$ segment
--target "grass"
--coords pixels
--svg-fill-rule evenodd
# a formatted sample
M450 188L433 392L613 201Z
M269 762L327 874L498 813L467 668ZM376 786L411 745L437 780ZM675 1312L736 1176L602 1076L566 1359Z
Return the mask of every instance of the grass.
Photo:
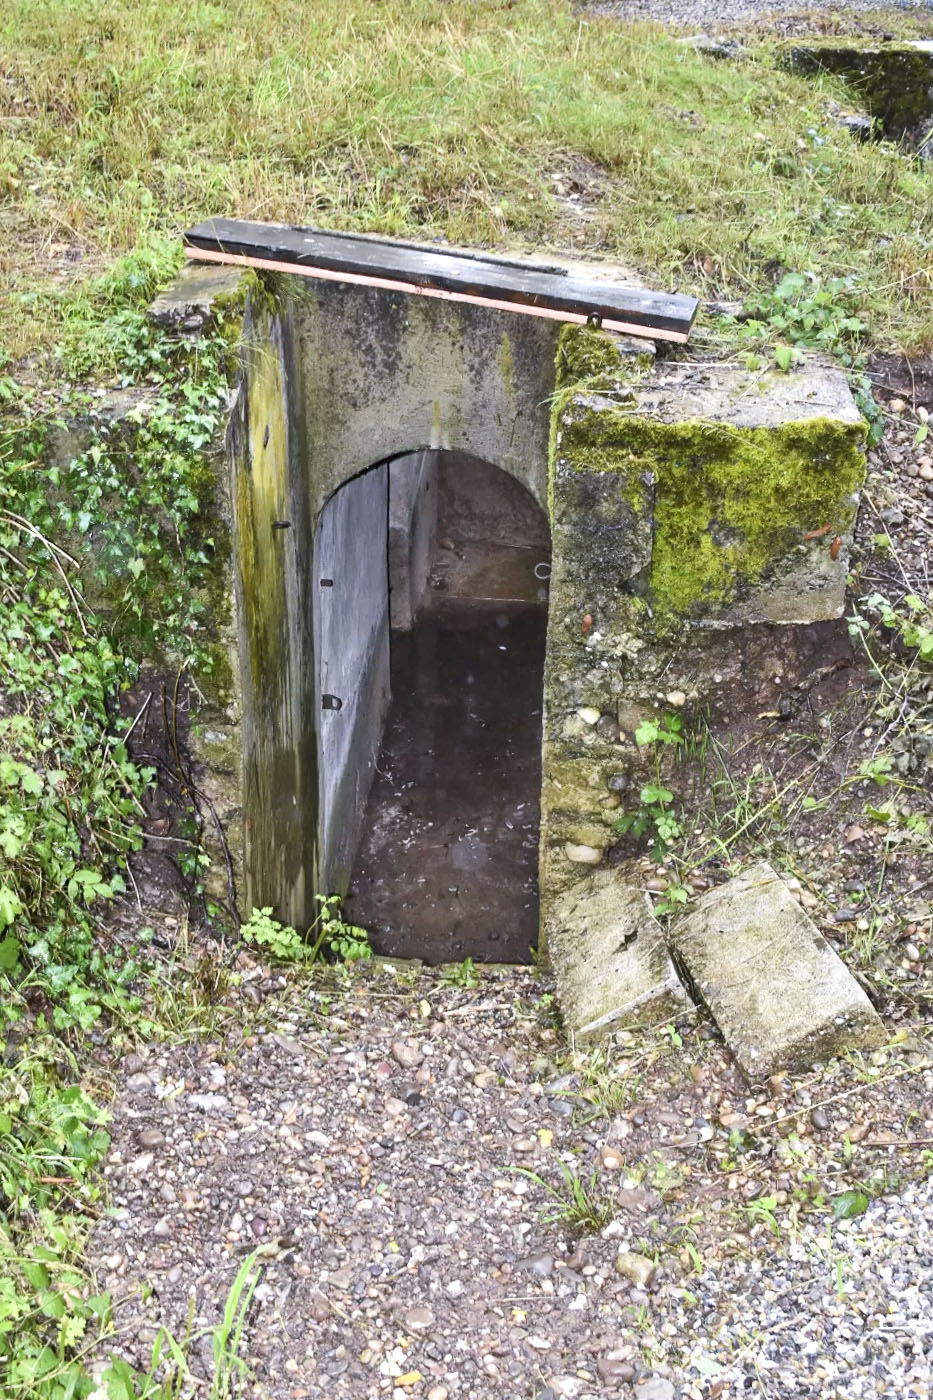
M594 1168L586 1179L565 1162L558 1159L558 1166L562 1179L562 1183L556 1186L529 1168L513 1166L510 1170L526 1178L543 1191L551 1204L542 1209L541 1217L543 1224L555 1224L576 1233L597 1233L613 1219L614 1211L611 1197L598 1189L598 1171Z
M786 269L849 279L874 343L915 351L933 344L933 172L886 146L859 143L827 120L823 99L842 90L780 72L766 53L743 64L711 62L657 29L572 13L569 5L532 0L510 7L473 0L415 0L267 3L190 3L186 0L10 0L0 17L0 215L4 234L0 259L0 342L16 357L56 338L64 289L140 243L171 235L211 213L494 245L541 245L617 258L662 287L743 298L770 287Z

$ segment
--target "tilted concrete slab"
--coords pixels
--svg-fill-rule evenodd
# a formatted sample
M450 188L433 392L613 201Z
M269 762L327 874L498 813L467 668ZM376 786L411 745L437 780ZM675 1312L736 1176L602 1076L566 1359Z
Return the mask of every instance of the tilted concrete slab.
M758 1081L777 1071L809 1068L850 1048L868 1048L885 1041L885 1027L863 991L769 863L759 862L737 877L702 896L694 913L675 924L672 943L745 1074Z
M547 946L557 980L558 996L565 1022L578 1041L599 1039L624 1026L662 1022L682 1012L688 1000L670 958L661 926L655 918L648 894L625 884L619 871L610 868L600 871L574 885L552 904L547 921Z

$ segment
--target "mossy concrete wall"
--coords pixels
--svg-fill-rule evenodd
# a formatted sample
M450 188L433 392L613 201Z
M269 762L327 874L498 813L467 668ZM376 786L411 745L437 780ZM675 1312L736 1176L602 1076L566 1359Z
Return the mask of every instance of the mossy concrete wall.
M841 78L851 85L877 122L883 136L893 140L907 139L917 144L922 141L933 113L933 41L927 40L877 42L848 37L829 37L822 39L788 42L779 52L785 66L810 74L827 73Z
M701 700L711 687L714 665L696 668L704 634L760 623L809 623L842 616L848 547L864 465L863 425L841 372L816 363L789 374L750 373L727 365L671 363L654 370L593 358L587 363L578 352L564 355L555 403L552 442L553 566L546 665L541 853L542 906L602 862L614 841L621 796L644 762L633 736L640 719L656 714L658 676L674 692L689 652L690 691ZM588 334L567 331L565 343Z

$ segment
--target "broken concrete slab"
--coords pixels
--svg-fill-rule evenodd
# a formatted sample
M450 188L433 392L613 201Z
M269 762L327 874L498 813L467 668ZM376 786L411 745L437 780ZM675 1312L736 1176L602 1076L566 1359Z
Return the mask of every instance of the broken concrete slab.
M677 976L663 934L646 893L626 885L618 869L603 869L575 885L554 902L547 917L547 948L557 978L558 996L566 1025L580 1042L602 1038L625 1026L662 1022L681 1013L687 1004L687 996Z
M148 309L148 317L155 325L170 331L193 333L200 333L212 318L219 306L242 298L246 272L238 268L207 266L191 262L184 265L175 279L159 293Z
M807 1069L850 1048L869 1048L885 1041L885 1027L863 991L771 866L762 861L701 898L694 913L678 922L673 929L673 945L742 1069L751 1080L760 1080L777 1071Z

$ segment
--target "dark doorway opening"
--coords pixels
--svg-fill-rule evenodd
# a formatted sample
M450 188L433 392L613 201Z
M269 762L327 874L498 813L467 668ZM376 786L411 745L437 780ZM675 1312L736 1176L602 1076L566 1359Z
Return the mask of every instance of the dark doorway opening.
M547 519L528 491L512 477L483 461L450 452L421 452L372 470L386 474L389 693L381 705L361 698L357 709L369 716L356 745L370 749L371 780L349 867L348 916L368 928L376 952L434 962L463 960L529 962L538 937L538 847L543 673L550 547ZM364 682L384 686L382 659ZM365 753L350 766L363 777ZM367 473L339 490L338 497L372 474ZM334 664L322 655L322 672L333 674ZM379 638L365 649L381 658ZM347 645L335 632L327 646ZM321 723L341 719L324 713Z

